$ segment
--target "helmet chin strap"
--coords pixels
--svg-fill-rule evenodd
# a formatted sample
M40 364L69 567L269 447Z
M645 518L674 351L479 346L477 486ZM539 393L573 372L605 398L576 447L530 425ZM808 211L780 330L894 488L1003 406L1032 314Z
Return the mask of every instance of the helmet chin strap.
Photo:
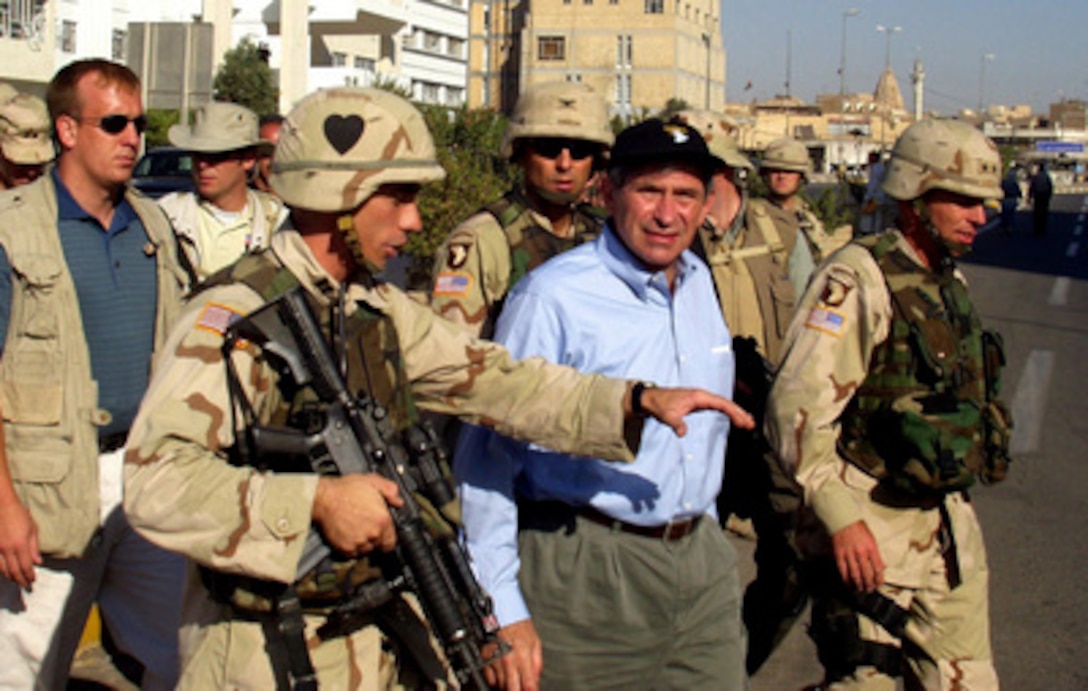
M962 257L971 251L972 245L945 239L933 223L927 207L920 197L914 200L913 206L925 230L932 238L937 246L943 249L947 257L954 258Z
M548 203L558 206L569 207L578 200L580 193L569 192L563 193L555 193L548 190L533 188L533 193Z
M353 212L345 212L338 216L336 221L337 229L342 236L357 267L364 267L372 276L381 270L372 264L364 255L355 225Z

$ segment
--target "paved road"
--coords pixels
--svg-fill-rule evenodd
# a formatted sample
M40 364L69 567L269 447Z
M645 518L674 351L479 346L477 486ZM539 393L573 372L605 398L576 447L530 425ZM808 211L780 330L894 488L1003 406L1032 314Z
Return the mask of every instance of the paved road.
M992 230L979 237L975 250L962 264L985 324L1003 332L1008 358L1004 387L1017 419L1014 434L1015 464L1009 479L1001 485L972 491L988 542L992 578L991 611L995 656L1004 689L1075 691L1088 688L1088 671L1082 661L1088 651L1088 456L1088 232L1088 196L1077 194L1054 197L1049 235L1040 239L1031 235L1029 214L1019 213L1017 230L1011 236ZM798 626L750 685L753 691L795 690L820 679L820 671L803 626ZM750 555L751 544L738 542L741 551Z

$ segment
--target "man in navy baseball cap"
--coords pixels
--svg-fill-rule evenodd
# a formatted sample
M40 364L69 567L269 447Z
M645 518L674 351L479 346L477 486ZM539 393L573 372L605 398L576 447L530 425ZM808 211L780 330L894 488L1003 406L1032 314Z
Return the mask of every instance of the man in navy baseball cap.
M705 180L709 180L714 171L725 166L725 162L708 150L704 139L698 130L683 122L677 120L667 121L651 119L629 127L618 135L610 159L610 169L627 168L675 163L689 165Z

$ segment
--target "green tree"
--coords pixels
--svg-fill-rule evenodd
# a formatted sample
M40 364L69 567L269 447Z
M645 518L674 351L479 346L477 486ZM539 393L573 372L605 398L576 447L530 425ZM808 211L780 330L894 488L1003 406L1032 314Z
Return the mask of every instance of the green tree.
M168 135L169 128L180 121L180 114L178 110L174 109L165 110L161 109L151 109L147 111L148 125L145 135L145 142L148 149L169 144Z
M690 105L686 100L672 96L666 103L664 108L657 115L660 119L667 120L681 111L691 109Z
M213 83L213 93L216 100L238 103L251 109L260 116L276 113L278 109L278 89L274 86L271 71L266 59L264 50L246 37L234 48L225 53L223 65L216 74Z
M435 252L456 226L509 188L514 179L512 167L499 154L506 125L506 118L493 110L460 108L452 110L438 105L418 105L434 138L439 161L447 173L444 180L424 186L419 196L419 205L424 231L411 236L406 250L414 257L408 280L409 287L422 288L428 285Z

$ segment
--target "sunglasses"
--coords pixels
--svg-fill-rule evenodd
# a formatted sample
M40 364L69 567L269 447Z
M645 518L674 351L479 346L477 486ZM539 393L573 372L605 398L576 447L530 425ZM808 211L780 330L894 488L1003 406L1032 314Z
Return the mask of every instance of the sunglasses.
M138 135L143 133L146 129L148 124L148 119L146 115L142 114L130 119L126 116L121 114L111 114L98 119L99 120L77 118L78 122L91 124L111 135L119 135L125 130L130 122L132 123L135 128Z
M531 140L530 145L533 151L544 158L553 159L558 158L565 148L573 160L581 160L597 154L600 149L600 145L589 141L560 138L537 138Z

